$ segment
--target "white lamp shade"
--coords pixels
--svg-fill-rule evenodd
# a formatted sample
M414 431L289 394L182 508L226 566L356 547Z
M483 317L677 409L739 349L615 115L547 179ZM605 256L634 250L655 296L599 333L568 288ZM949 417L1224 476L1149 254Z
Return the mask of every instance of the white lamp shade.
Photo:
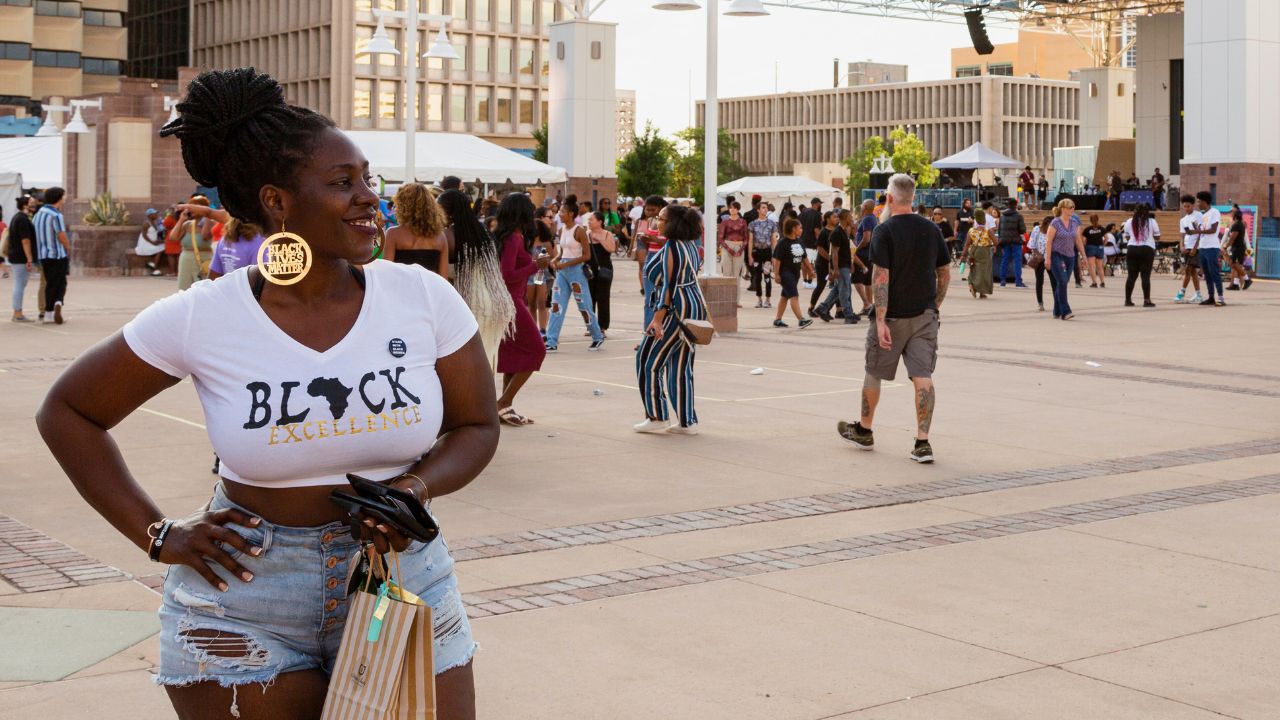
M77 107L71 119L66 125L63 130L64 133L86 134L90 132L90 130L83 120L80 108Z
M39 137L51 137L59 135L59 129L53 124L51 116L45 118L45 120L34 136Z
M673 1L658 2L653 5L653 9L672 11L687 11L701 9L699 3L694 0L671 0Z
M426 58L436 58L452 60L458 60L460 57L448 39L446 32L442 27L439 33L436 40L424 55Z
M762 0L734 0L724 14L728 16L749 17L757 17L770 15L769 11L764 7Z
M378 24L373 35L368 43L362 48L357 50L356 55L371 54L389 54L398 56L400 53L396 46L390 39L385 27L383 19L379 17Z

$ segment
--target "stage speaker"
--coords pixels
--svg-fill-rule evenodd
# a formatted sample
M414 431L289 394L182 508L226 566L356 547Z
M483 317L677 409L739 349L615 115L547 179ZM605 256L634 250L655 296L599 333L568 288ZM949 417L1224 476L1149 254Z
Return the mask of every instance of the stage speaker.
M980 55L988 55L994 53L994 47L990 40L986 29L982 10L978 8L972 8L964 13L974 49Z

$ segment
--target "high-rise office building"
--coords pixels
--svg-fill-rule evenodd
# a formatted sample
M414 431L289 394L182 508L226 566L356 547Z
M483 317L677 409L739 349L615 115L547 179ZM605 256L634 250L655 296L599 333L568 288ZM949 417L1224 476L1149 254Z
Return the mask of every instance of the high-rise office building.
M626 90L618 89L617 93L617 157L622 158L634 149L636 133L636 92L632 90Z
M404 129L403 49L406 29L403 20L385 19L386 30L402 55L355 55L372 36L378 23L373 10L404 10L406 0L313 0L309 2L262 2L255 0L192 0L193 64L201 68L252 66L279 79L289 101L326 113L343 129ZM536 145L530 134L546 120L549 63L548 25L563 18L566 11L556 0L409 0L418 3L421 13L450 14L448 34L460 60L421 59L418 87L418 129L470 133L513 149L530 149ZM435 40L440 25L417 28L419 52L425 52Z
M126 76L135 78L177 80L179 68L190 64L190 0L130 0L125 21L128 32L128 56L125 69Z
M86 0L82 2L63 0L1 0L0 5L0 114L24 114L34 111L40 99L51 96L73 97L118 91L127 53L127 33L124 19L127 0Z

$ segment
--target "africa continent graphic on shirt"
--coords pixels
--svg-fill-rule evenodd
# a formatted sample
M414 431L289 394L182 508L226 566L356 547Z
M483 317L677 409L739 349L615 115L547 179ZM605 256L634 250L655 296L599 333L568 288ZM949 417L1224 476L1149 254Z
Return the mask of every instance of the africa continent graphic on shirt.
M338 377L315 377L306 384L306 392L309 397L325 400L330 418L312 417L313 407L299 408L305 402L293 398L293 392L304 384L300 381L286 381L279 383L278 390L266 382L251 382L244 386L248 394L248 415L242 429L253 431L261 430L267 446L317 441L397 429L422 422L419 396L401 382L405 367L365 372L356 383L346 384ZM353 391L364 406L348 416Z

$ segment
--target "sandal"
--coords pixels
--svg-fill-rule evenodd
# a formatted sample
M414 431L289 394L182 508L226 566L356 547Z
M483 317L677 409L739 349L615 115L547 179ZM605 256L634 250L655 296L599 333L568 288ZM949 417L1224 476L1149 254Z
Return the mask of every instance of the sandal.
M499 418L502 423L513 426L518 427L535 423L534 421L519 414L511 406L498 409Z

